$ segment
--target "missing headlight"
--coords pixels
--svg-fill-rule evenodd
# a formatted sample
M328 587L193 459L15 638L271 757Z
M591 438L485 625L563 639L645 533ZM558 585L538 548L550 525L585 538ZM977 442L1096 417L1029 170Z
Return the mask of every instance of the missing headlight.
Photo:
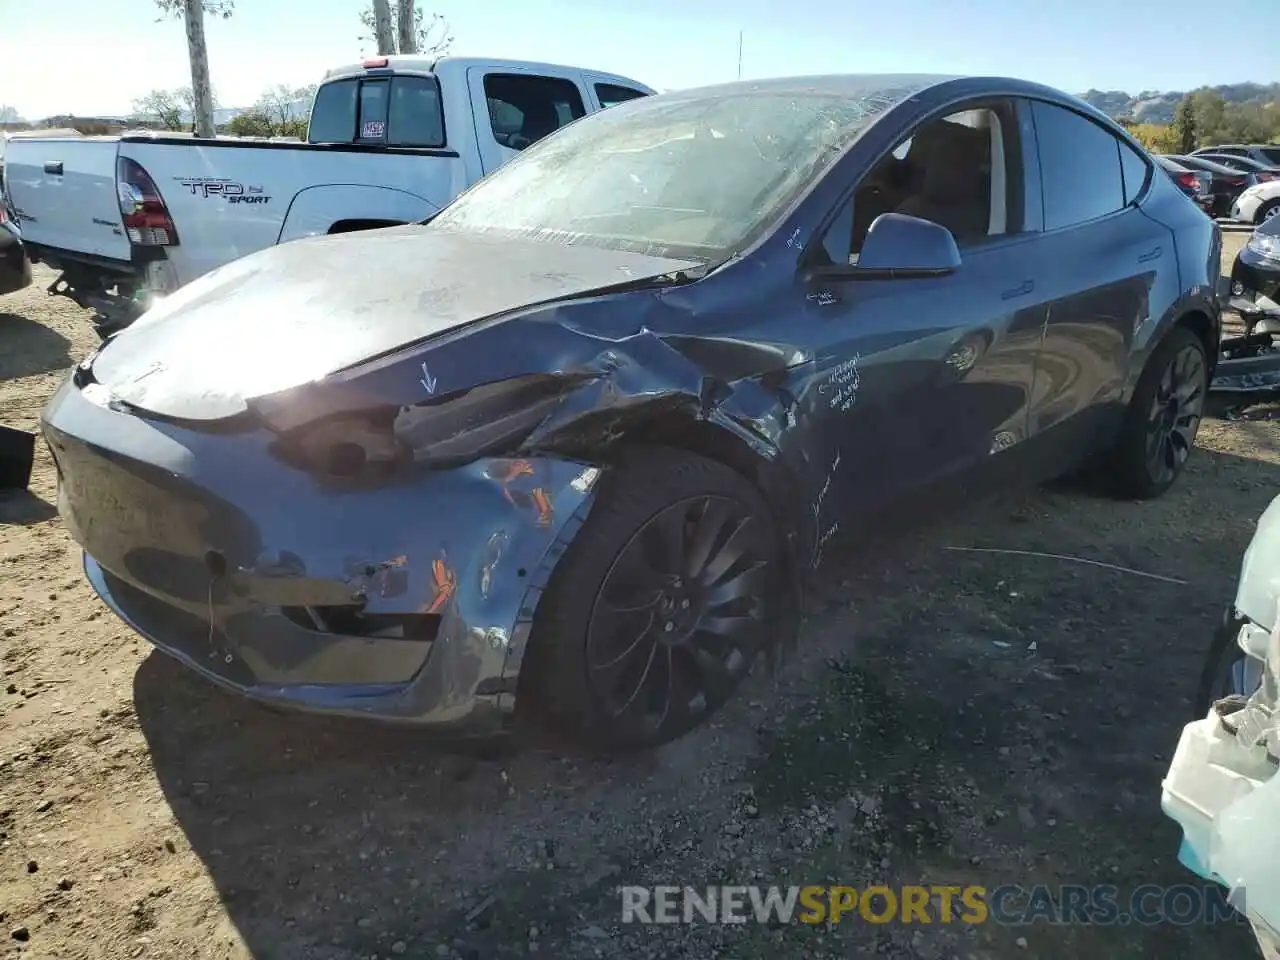
M538 375L477 386L423 404L337 414L283 433L273 447L283 459L325 481L358 484L387 481L412 464L440 466L464 463L485 456L514 452L523 440L561 404L569 387L582 379L553 375Z

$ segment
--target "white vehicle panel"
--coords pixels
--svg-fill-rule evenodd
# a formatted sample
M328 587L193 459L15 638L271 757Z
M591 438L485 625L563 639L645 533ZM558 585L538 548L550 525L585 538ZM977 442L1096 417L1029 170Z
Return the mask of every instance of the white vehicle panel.
M26 241L116 260L130 260L131 248L123 227L116 185L117 137L56 138L14 137L6 147L5 176L11 200Z

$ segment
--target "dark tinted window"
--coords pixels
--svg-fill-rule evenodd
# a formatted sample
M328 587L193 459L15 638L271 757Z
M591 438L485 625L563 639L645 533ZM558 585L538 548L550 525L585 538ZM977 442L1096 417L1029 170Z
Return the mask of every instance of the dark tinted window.
M1127 144L1117 139L1116 141L1119 147L1124 186L1125 201L1131 204L1143 190L1150 167L1143 157Z
M444 145L444 131L438 84L431 77L399 76L392 78L379 78L342 80L322 85L317 94L310 121L308 140L313 143L370 143L412 147L440 147Z
M1259 152L1269 161L1274 164L1280 165L1280 147L1268 147L1261 148Z
M355 136L359 82L354 80L324 84L319 88L314 102L309 124L308 141L315 143L351 142Z
M443 121L438 84L431 78L404 76L393 79L388 115L388 142L393 145L411 147L438 147L444 144Z
M1050 230L1092 220L1125 207L1124 181L1117 145L1119 141L1106 129L1077 113L1051 104L1034 101L1033 108L1042 177L1045 229Z
M366 80L361 84L359 106L360 112L357 139L362 140L384 141L386 137L387 105L389 82L385 80L370 81Z
M1217 154L1205 154L1201 156L1205 159L1222 165L1238 171L1253 171L1269 169L1267 165L1251 158Z
M647 96L644 92L631 88L613 84L605 84L601 83L595 85L595 91L602 108L607 108L629 100Z
M484 79L484 88L488 104L493 135L499 144L518 151L586 114L582 98L576 85L566 79L523 75L489 74Z

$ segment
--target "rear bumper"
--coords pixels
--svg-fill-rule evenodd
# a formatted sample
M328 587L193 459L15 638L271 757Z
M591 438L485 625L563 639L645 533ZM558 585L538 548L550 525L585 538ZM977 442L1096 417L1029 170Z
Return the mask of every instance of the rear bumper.
M60 512L85 552L85 576L112 610L153 644L216 683L255 699L315 712L371 717L429 726L451 736L500 732L514 709L515 683L537 602L557 560L587 514L597 470L560 459L484 460L377 490L337 492L268 454L269 432L257 428L211 435L101 407L68 381L55 395L44 415L44 431L58 467Z
M0 227L0 295L15 292L29 286L32 281L31 266L21 241L4 227Z

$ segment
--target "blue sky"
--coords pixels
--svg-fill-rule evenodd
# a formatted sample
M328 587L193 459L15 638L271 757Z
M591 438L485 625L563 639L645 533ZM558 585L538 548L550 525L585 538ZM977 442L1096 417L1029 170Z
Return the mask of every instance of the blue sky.
M743 77L830 72L967 72L1021 76L1079 93L1090 86L1108 89L1183 89L1207 83L1279 80L1274 44L1278 0L1235 0L1225 21L1201 0L1067 0L797 0L436 0L418 0L419 8L447 16L455 38L453 53L562 62L620 73L665 90L733 79L737 72L738 32L744 30ZM0 0L0 100L32 118L63 112L113 114L127 112L132 99L151 89L189 83L184 33L177 23L157 23L153 0ZM212 76L222 106L248 106L268 85L315 83L327 67L358 58L362 0L239 0L233 19L208 23ZM1206 51L1215 41L1223 55Z

